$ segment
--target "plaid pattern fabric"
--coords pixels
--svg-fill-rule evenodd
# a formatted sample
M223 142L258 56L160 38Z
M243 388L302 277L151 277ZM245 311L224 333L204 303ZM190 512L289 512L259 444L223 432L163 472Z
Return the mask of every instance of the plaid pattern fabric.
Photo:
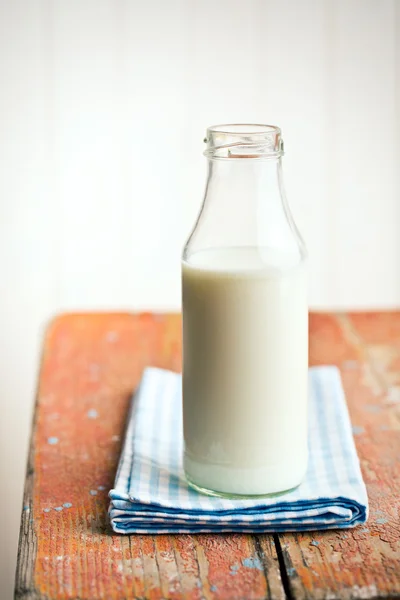
M182 450L181 375L154 368L146 369L132 405L125 440L114 487L110 494L111 501L109 513L113 530L120 533L271 532L353 527L366 521L368 514L368 500L354 444L350 422L339 373L335 366L311 368L309 372L310 405L309 416L309 464L306 478L298 488L281 496L249 499L226 499L202 495L189 488L185 481L182 469Z

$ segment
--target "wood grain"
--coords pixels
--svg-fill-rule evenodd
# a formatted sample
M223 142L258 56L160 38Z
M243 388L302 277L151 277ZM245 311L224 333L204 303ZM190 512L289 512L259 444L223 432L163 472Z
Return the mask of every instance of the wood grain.
M311 319L310 364L335 364L340 368L364 478L367 485L370 507L370 517L366 526L349 530L279 535L278 549L282 554L288 577L288 592L295 599L335 599L400 597L400 338L400 313L381 314L357 314L345 316L314 315Z
M68 315L58 318L50 325L45 339L24 501L16 579L16 598L29 600L48 599L110 599L119 600L131 598L168 599L281 599L285 597L273 536L267 537L262 547L250 535L170 536L118 536L110 531L107 517L108 491L112 486L119 455L129 401L145 366L150 364L176 370L181 369L181 348L180 317L175 315L157 315L100 314L96 315Z
M68 315L56 319L49 327L45 340L25 490L16 581L16 598L70 600L146 598L228 600L272 598L314 599L387 598L400 597L400 471L400 313L349 315L312 315L310 319L310 364L338 364L343 379L358 450L370 500L371 514L367 525L353 530L279 535L117 536L110 531L107 516L107 493L114 479L129 401L145 366L151 364L176 370L181 368L180 317L175 315L126 314Z

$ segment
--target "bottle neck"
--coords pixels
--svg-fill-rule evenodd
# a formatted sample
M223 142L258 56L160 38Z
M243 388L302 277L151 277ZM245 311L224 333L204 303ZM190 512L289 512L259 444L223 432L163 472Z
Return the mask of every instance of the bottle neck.
M280 158L262 159L255 159L248 157L233 159L209 159L208 170L207 191L205 201L211 201L224 204L228 212L241 211L246 214L258 209L260 204L277 202L278 204L282 202L281 188L281 179L282 167Z
M204 204L204 210L209 218L225 224L224 229L224 237L233 239L231 243L235 245L235 240L241 240L240 245L262 245L267 242L262 240L266 229L271 230L286 218L283 203L284 199L281 188L281 159L262 160L247 158L231 160L210 160L207 188Z
M197 222L184 250L184 260L190 260L190 255L200 250L226 248L245 248L267 249L288 254L294 257L293 264L304 256L304 246L295 226L288 207L283 189L281 159L282 149L280 129L267 126L252 126L268 128L252 134L246 131L229 133L215 128L208 130L207 138L208 148L205 153L208 159L208 174L205 197ZM248 126L229 126L234 127L250 127Z

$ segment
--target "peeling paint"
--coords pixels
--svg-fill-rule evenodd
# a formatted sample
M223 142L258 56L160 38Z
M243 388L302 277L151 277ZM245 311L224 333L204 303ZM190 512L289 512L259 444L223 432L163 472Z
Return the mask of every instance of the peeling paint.
M261 571L264 569L260 560L256 555L255 557L251 557L243 559L242 560L242 565L246 567L252 569L256 569Z
M99 365L95 363L89 365L89 375L90 381L96 382L97 381L98 381L100 373L101 370Z
M389 391L387 397L387 402L391 404L396 404L400 403L400 387L398 386L394 386L389 388Z
M351 587L352 593L352 598L357 599L365 599L374 598L378 596L377 588L375 584L373 584L366 586L361 586L355 585Z
M115 331L110 331L106 334L105 338L108 343L115 343L119 338L119 334Z
M344 369L350 369L348 370L355 369L358 367L358 362L353 360L343 361L342 365Z
M352 428L353 434L356 435L360 435L364 433L365 431L364 427L356 425L353 425Z
M376 414L382 411L382 407L378 405L369 404L371 405L366 405L364 406L364 410L373 414Z

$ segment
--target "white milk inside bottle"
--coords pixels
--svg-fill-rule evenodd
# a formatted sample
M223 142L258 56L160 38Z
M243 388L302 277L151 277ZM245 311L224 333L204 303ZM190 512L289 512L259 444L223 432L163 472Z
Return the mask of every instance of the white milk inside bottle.
M305 265L286 267L284 256L248 248L226 248L196 252L183 266L184 370L183 380L185 450L185 470L190 480L200 487L229 494L257 495L280 492L298 486L305 473L307 462L307 381L308 335L307 283Z

